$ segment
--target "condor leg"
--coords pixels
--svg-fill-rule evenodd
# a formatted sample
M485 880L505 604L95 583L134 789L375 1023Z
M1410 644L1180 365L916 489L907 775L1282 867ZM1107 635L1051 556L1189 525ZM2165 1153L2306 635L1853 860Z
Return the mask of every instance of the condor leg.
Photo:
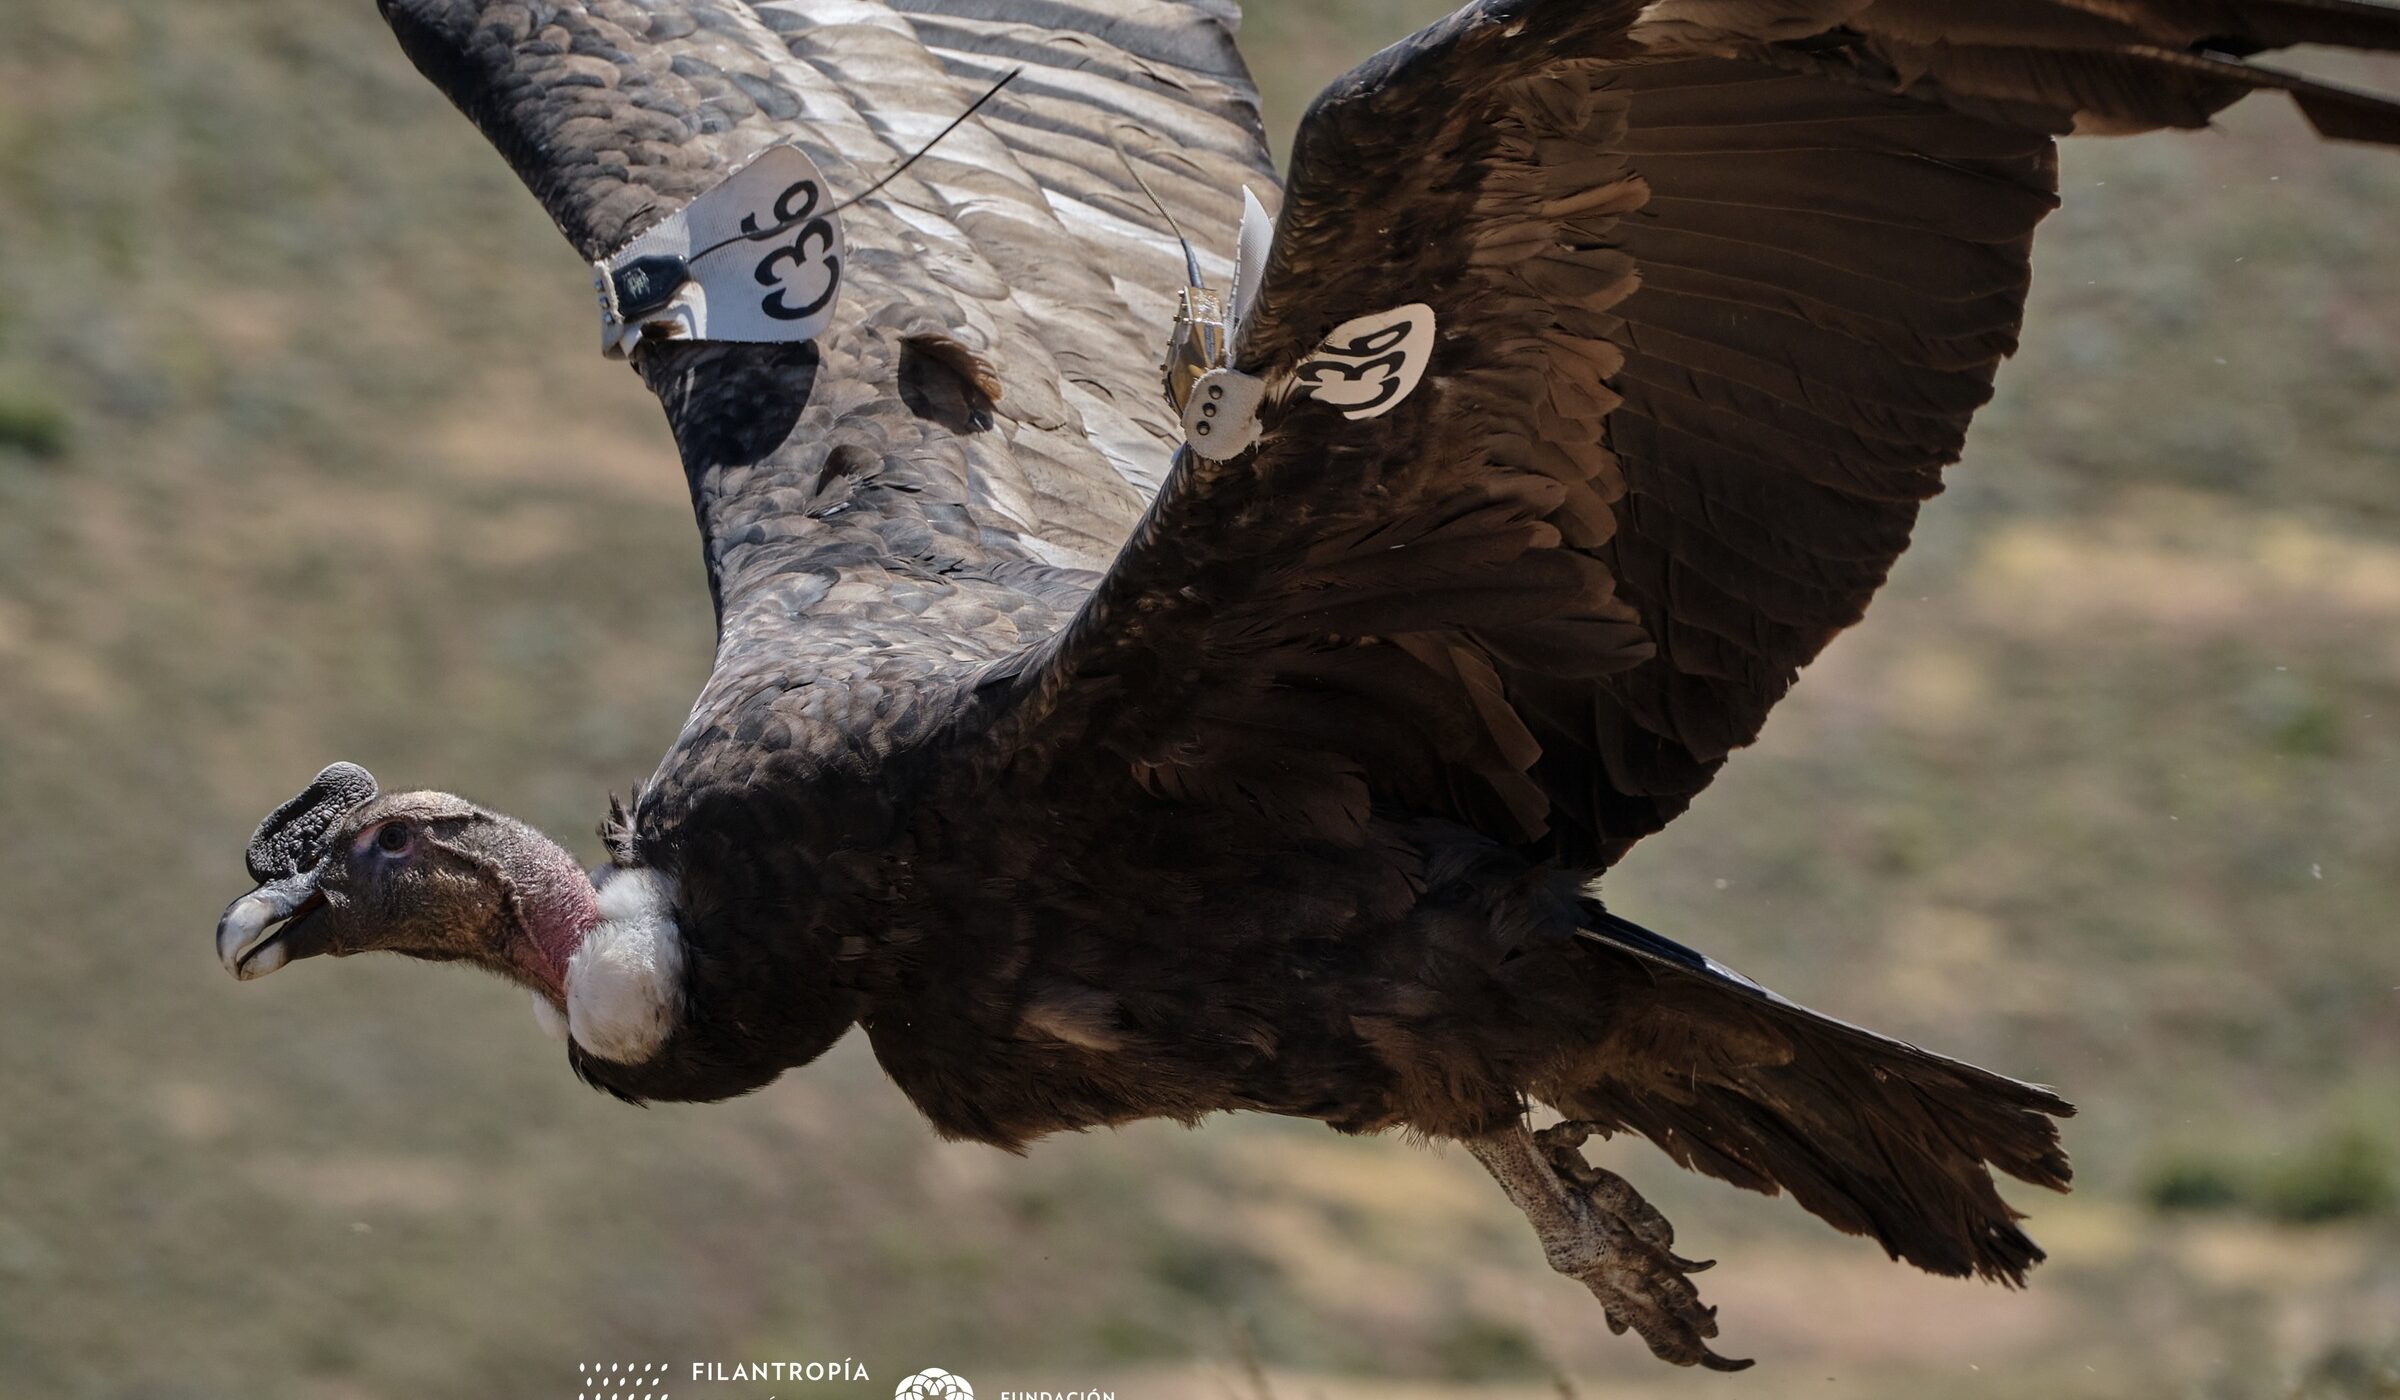
M1745 1370L1752 1362L1719 1357L1706 1343L1718 1333L1714 1309L1701 1304L1689 1276L1710 1266L1710 1262L1686 1260L1672 1253L1673 1233L1668 1221L1621 1177L1591 1165L1579 1150L1592 1131L1586 1124L1562 1123L1536 1133L1520 1122L1500 1132L1465 1140L1465 1145L1533 1224L1553 1268L1582 1282L1600 1300L1612 1332L1635 1331L1662 1360L1723 1371Z

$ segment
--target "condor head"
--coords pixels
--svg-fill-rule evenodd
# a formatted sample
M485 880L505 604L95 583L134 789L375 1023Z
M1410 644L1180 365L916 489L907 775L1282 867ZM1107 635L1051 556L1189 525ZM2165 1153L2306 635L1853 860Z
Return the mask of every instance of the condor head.
M427 791L379 795L373 778L356 764L336 763L264 820L250 841L245 860L258 887L231 903L216 927L217 952L226 970L242 980L257 979L307 957L385 951L433 961L469 961L526 986L559 1004L568 960L597 917L593 886L566 851L528 826L449 794Z

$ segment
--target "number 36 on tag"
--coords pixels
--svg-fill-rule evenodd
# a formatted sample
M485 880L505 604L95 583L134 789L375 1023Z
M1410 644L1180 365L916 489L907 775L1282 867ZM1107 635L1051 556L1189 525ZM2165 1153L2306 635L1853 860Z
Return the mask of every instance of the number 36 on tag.
M672 337L696 341L793 342L816 339L830 324L847 261L844 232L825 178L801 148L786 144L769 147L730 176L617 251L598 272L624 271L643 259L666 255L688 261L688 278L667 305L641 319ZM604 350L622 356L641 335L642 324L619 324L603 290Z
M1338 408L1351 420L1371 419L1393 410L1415 390L1426 370L1434 345L1436 318L1431 306L1416 302L1349 321L1336 328L1294 371L1294 385L1309 398Z

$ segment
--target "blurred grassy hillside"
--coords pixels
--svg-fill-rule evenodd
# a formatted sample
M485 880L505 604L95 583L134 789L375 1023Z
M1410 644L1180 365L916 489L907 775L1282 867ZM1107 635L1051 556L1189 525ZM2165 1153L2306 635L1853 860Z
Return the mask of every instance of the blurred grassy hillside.
M75 1400L551 1397L590 1359L861 1358L875 1394L936 1363L991 1389L1110 1387L1135 1397L1541 1395L1920 1398L2400 1396L2400 159L2315 145L2280 107L2238 111L2220 135L2078 146L2043 250L2031 333L1965 463L1870 622L1837 645L1697 811L1611 877L1611 902L1825 1009L2064 1088L2085 1107L2069 1136L2087 1185L2070 1199L2019 1197L2055 1258L2023 1295L1911 1275L1788 1208L1681 1177L1645 1147L1611 1153L1722 1269L1706 1280L1746 1376L1674 1374L1607 1334L1590 1299L1547 1273L1524 1226L1462 1157L1265 1121L1136 1130L1049 1142L1024 1161L935 1142L857 1044L743 1104L631 1111L578 1086L514 993L487 979L371 959L236 987L208 947L252 821L332 757L408 784L450 785L592 847L604 794L648 772L706 671L704 584L666 434L634 376L594 355L586 274L493 155L404 64L365 0L11 0L0 60L0 1216L0 1394ZM1320 81L1435 11L1426 0L1259 0L1246 39L1282 125Z

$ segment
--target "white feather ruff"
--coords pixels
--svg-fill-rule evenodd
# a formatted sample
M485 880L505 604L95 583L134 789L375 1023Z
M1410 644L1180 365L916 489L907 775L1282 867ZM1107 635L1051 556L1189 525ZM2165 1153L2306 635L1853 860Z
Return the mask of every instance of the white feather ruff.
M532 1012L537 1023L545 1037L564 1044L569 1038L569 1028L565 1017L543 992L536 991L531 994Z
M598 890L597 903L601 920L570 960L565 981L568 1029L575 1043L592 1056L622 1064L641 1064L657 1053L674 1029L683 971L683 948L673 912L675 890L671 879L652 869L620 870Z

